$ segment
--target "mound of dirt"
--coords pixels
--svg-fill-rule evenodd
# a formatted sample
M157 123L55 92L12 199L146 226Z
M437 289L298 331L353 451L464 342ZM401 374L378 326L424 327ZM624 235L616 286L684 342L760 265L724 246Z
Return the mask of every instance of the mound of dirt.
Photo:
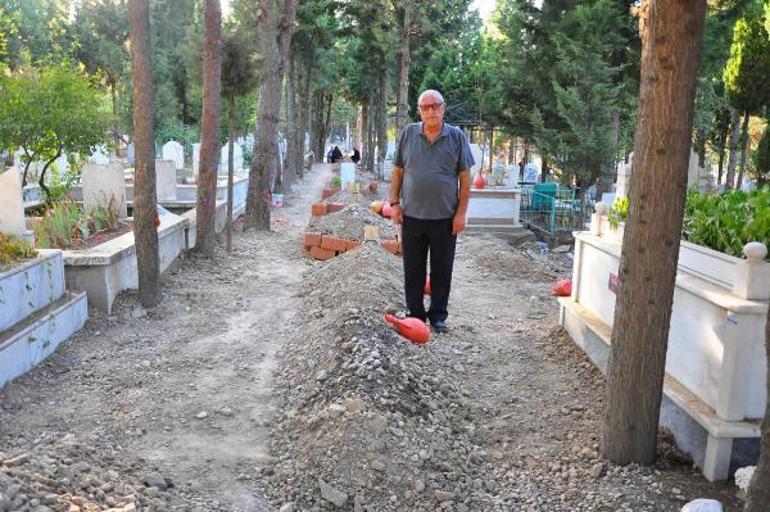
M390 220L382 217L370 211L367 206L356 204L351 204L340 211L312 218L308 226L308 231L317 232L351 240L364 240L364 225L378 226L380 239L392 239L396 237L397 230Z
M345 253L306 277L300 292L306 314L299 337L288 345L281 358L284 362L278 384L281 395L281 411L271 435L271 453L278 455L269 472L268 494L280 507L290 502L299 510L327 510L330 503L345 510L431 510L447 502L457 502L461 510L488 510L494 501L493 484L488 484L487 456L473 420L476 413L453 376L448 349L436 335L426 346L413 345L393 331L382 319L383 311L398 305L393 302L402 296L401 263L375 244L366 244L358 250Z

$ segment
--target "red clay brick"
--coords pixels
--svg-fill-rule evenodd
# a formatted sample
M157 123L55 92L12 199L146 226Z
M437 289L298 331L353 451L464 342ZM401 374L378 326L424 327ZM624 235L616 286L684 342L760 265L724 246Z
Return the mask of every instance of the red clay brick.
M332 202L330 202L326 204L327 208L327 213L331 213L336 212L341 210L346 206L342 203Z
M362 242L357 240L347 240L347 250L349 251L359 247L362 245Z
M322 260L323 261L328 260L336 256L335 251L323 249L321 247L313 246L310 251L311 256L318 260Z
M311 207L311 212L312 216L321 216L326 215L327 211L326 204L320 203L314 203Z
M397 240L383 240L379 243L384 249L391 253L395 255L399 253L400 245Z
M320 246L322 237L321 233L305 232L303 240L303 244L308 247L315 246Z
M368 184L368 189L370 193L376 194L378 190L378 184L375 182L373 182Z
M341 238L324 235L321 240L321 243L320 247L327 250L343 252L347 250L347 240Z
M321 200L324 200L330 197L336 193L336 190L331 188L323 188L322 193Z

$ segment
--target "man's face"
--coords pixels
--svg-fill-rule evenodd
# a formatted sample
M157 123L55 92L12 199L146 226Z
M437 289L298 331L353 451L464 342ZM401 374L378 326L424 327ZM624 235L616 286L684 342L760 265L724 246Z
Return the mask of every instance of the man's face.
M427 128L434 129L441 126L445 108L444 104L440 98L433 94L425 94L418 102L418 110L422 121Z

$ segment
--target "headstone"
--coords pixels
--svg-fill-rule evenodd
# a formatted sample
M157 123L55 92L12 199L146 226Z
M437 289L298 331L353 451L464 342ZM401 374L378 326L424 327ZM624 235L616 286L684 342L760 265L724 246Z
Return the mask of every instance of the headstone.
M21 238L24 234L26 230L25 225L23 200L21 182L21 176L16 169L10 169L4 172L0 172L0 233Z
M99 206L108 207L113 196L120 210L120 218L127 218L127 204L124 169L121 164L115 163L106 165L90 164L83 165L81 173L83 200L85 211L89 212Z
M104 150L102 146L96 148L89 158L89 162L100 165L106 165L110 163L109 157Z
M128 162L129 166L133 166L135 161L135 147L134 143L130 143L127 148Z
M243 149L240 143L236 141L233 145L233 152L234 172L240 172L243 168ZM228 171L229 155L229 143L227 143L222 147L219 168L219 174L226 175Z
M529 183L537 183L539 180L540 172L538 166L532 162L530 162L525 165L524 170L523 181Z
M163 145L162 150L162 156L163 160L171 160L175 162L176 169L184 169L184 149L182 145L176 141L172 140Z
M340 171L341 187L346 188L351 184L355 182L356 178L355 168L355 164L351 163L340 163Z
M199 172L200 162L200 150L201 144L199 143L192 144L193 150L192 149L193 171L193 176L197 176Z
M623 161L619 162L616 168L617 174L617 178L615 192L615 197L628 196L630 179L633 161L633 152L629 156L627 163Z
M482 163L482 157L483 153L481 148L479 144L472 143L470 145L471 153L473 157L475 163L470 170L472 175L476 173L481 169Z
M55 167L56 165L56 170L59 174L63 174L69 172L69 163L66 154L61 154L54 162Z
M174 160L164 160L160 159L155 162L156 171L157 201L172 201L177 199L176 184L176 169Z

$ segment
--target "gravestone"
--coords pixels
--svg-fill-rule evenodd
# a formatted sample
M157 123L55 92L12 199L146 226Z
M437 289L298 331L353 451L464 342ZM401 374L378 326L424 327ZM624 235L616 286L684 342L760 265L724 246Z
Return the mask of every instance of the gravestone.
M106 165L110 163L109 157L104 151L104 147L97 147L93 152L89 158L89 162L100 165Z
M134 143L130 143L127 148L128 164L129 166L133 166L135 161L135 147Z
M118 205L121 218L127 218L127 204L124 169L118 162L106 165L84 164L81 176L84 208L87 213L99 206L108 207L113 196Z
M4 172L0 172L0 233L7 235L11 235L20 238L25 234L26 229L25 224L23 200L21 182L21 174L15 169L10 169Z
M535 183L539 182L540 176L540 172L536 164L532 162L528 162L524 167L523 181L527 183Z
M233 152L234 172L240 172L243 168L243 149L240 143L236 142L233 145ZM221 150L219 169L219 174L226 175L228 171L229 155L229 144L226 143Z
M200 162L200 150L201 144L199 143L192 144L193 150L192 149L193 171L193 176L197 176L199 172Z
M177 199L176 184L176 163L172 160L166 160L160 159L155 161L156 175L157 197L158 201L173 201Z
M615 190L615 197L628 197L631 173L633 162L633 153L631 153L628 158L628 162L627 163L621 160L617 165L616 170L617 174L617 178Z
M182 145L176 141L172 140L163 145L162 150L162 156L163 160L170 160L175 162L175 169L184 169L184 149Z
M66 154L62 154L53 162L56 167L56 171L61 174L67 173L69 170L69 163Z
M471 143L470 145L471 153L473 157L474 161L474 165L470 168L471 175L475 174L481 169L482 165L482 157L483 153L481 148L479 144Z
M350 184L354 183L356 179L355 164L351 163L340 163L340 172L341 186L346 189Z

